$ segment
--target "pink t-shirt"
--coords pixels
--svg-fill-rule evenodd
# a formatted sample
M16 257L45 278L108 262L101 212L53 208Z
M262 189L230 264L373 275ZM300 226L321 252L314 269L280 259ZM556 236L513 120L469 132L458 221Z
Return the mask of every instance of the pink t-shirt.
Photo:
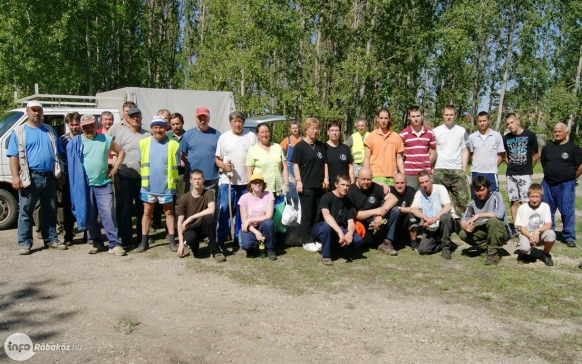
M270 201L274 201L274 195L270 192L264 191L261 198L257 198L253 197L252 193L247 193L241 196L239 200L238 205L246 208L247 216L249 219L265 215L266 214L267 206ZM260 223L256 222L251 225L256 226L260 224Z

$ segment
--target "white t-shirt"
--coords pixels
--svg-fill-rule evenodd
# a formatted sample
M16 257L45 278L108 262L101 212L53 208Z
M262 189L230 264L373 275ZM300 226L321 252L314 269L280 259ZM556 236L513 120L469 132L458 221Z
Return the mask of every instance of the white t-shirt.
M431 195L427 196L424 190L421 188L416 192L411 207L421 209L422 213L428 217L435 217L441 210L445 205L451 203L450 197L447 190L443 185L437 184L433 184L433 189Z
M468 148L470 145L468 136L465 129L459 125L455 125L451 128L449 128L444 124L433 129L436 139L437 159L435 169L445 169L462 170L462 161L461 154L462 148Z
M517 228L523 226L527 228L528 232L532 232L536 229L542 226L546 223L551 221L551 213L549 205L547 203L541 202L537 209L532 209L528 203L522 204L518 209L515 223L514 223Z
M252 132L245 130L239 135L234 134L231 130L221 134L218 140L215 156L220 157L224 162L231 161L234 167L232 181L232 185L246 185L248 181L247 181L245 169L245 164L248 150L255 144L257 143L256 135ZM229 184L229 179L226 173L221 170L219 177L219 184Z

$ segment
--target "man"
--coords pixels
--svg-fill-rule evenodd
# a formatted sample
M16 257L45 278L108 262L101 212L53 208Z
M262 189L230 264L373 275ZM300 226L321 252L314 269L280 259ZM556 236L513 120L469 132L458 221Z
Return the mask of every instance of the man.
M329 266L333 265L333 252L336 248L338 243L340 248L348 248L350 245L356 248L363 244L363 239L359 235L355 233L354 212L352 205L349 199L345 198L347 192L350 185L350 180L348 176L340 174L335 181L335 189L331 192L324 194L320 200L318 217L314 229L314 233L322 245L322 264Z
M468 205L467 209L460 223L462 229L458 236L469 245L475 246L480 250L486 253L487 257L484 263L486 265L497 264L501 259L498 252L508 238L509 226L506 221L505 210L505 205L502 195L497 191L492 191L491 184L488 178L484 176L477 176L472 182L473 191L476 196Z
M364 166L371 168L374 182L383 186L386 193L389 186L393 185L393 177L399 171L404 173L404 164L403 160L404 148L402 141L399 135L391 130L392 122L390 111L382 108L378 113L376 120L378 124L378 128L372 132L366 138L364 143L365 147L365 155Z
M444 109L443 114L444 124L434 129L436 140L438 157L436 162L433 179L435 184L441 184L448 190L454 207L455 218L459 218L464 215L469 198L466 170L469 158L469 145L468 136L464 128L455 124L456 115L456 111L453 105L447 105Z
M303 139L300 133L299 121L295 120L291 121L290 129L291 135L281 141L280 145L286 154L286 158L288 171L290 175L294 177L293 164L291 161L291 157L293 153L294 148L297 143Z
M517 210L520 205L528 202L527 192L532 181L533 168L539 159L539 149L536 135L532 132L521 128L519 119L515 113L510 113L506 115L505 120L510 133L504 135L505 160L507 164L506 177L507 175L507 195L509 199L511 216L514 223L516 218ZM517 237L517 230L512 230L512 237Z
M389 233L389 237L392 241L405 239L397 239L397 237L408 234L409 242L410 246L413 250L418 251L417 232L418 232L419 220L412 213L411 207L416 191L417 190L407 185L407 177L402 173L397 173L394 178L394 186L390 186L390 192L397 200L395 211L399 211L395 222Z
M105 111L101 114L100 119L101 127L97 129L97 133L107 133L110 128L112 127L114 119L114 117L112 113L108 111Z
M215 207L214 193L212 191L203 189L204 183L204 176L202 170L195 169L190 172L190 182L193 188L178 200L177 210L178 218L178 227L179 245L177 253L178 257L182 257L184 252L184 245L187 244L192 252L194 257L198 257L199 245L200 241L204 238L208 238L208 245L211 255L219 262L224 262L226 259L222 253L218 248L216 241L216 221L214 217Z
M178 113L174 113L170 115L170 124L171 130L166 132L166 136L175 140L179 143L182 139L184 135L185 131L183 127L184 125L184 120L182 114ZM185 192L186 181L185 180L185 162L181 160L179 161L178 172L177 196L178 200Z
M541 154L541 162L544 174L544 178L542 181L542 186L544 190L543 201L549 205L551 213L552 226L552 230L555 230L555 219L556 207L560 211L562 218L563 225L562 234L562 239L566 242L567 246L572 248L576 246L575 214L576 180L582 173L582 150L569 140L569 131L567 125L560 122L555 125L553 131L554 140L543 147Z
M441 247L442 251L441 256L446 259L451 259L450 243L451 245L450 235L454 229L454 222L451 213L451 201L446 188L442 185L432 183L429 172L421 171L418 175L418 181L420 188L416 193L410 210L413 215L423 220L424 234L417 251L422 255L436 253Z
M404 147L404 165L406 181L406 185L416 190L418 189L418 180L417 176L419 171L424 170L432 174L432 167L437 157L436 148L436 139L433 131L423 124L423 116L418 106L411 106L408 110L408 118L410 125L403 129L400 133Z
M490 129L490 117L487 112L483 111L478 114L477 121L479 130L473 133L469 136L470 148L470 158L472 158L471 173L471 182L478 176L483 176L489 180L492 192L499 191L497 171L498 173L498 167L502 160L505 154L505 149L502 135L494 130ZM473 188L472 193L473 200L477 199Z
M383 187L372 181L373 176L370 167L362 167L355 183L350 186L346 196L351 203L354 209L354 220L361 223L367 231L363 238L369 245L373 242L380 252L392 256L397 256L398 252L394 248L392 243L394 240L394 229L392 228L396 223L398 215L398 209L392 209L396 204L396 198L391 194L384 193Z
M129 117L128 113L130 109L137 108L137 104L131 101L126 101L121 108L123 113L121 122L114 124L107 130L107 134L111 135L114 139L118 133L127 128L129 123Z
M41 103L37 101L29 101L26 108L27 121L13 131L8 143L7 154L9 160L12 179L12 186L19 194L18 242L20 249L20 255L30 255L33 242L33 212L36 204L39 199L43 213L40 221L42 237L46 247L61 250L66 250L67 246L58 240L56 226L56 194L57 184L62 185L64 179L61 175L62 163L60 159L62 148L57 139L57 134L51 126L43 123L43 108Z
M156 203L154 207L152 218L152 224L151 224L154 229L158 229L162 227L162 220L161 218L163 213L163 209L160 204ZM166 124L166 133L171 130L170 119L170 111L166 109L161 109L157 111L157 115L163 119Z
M106 250L103 242L101 230L97 217L99 215L100 221L104 228L108 241L109 253L118 256L122 256L126 254L119 241L117 223L115 218L114 201L112 179L119 169L125 157L125 153L117 143L109 135L98 133L95 117L91 115L82 115L80 124L83 131L82 135L75 136L67 146L67 150L69 169L69 182L71 186L71 196L75 214L81 226L86 220L87 240L90 245L89 254L96 254ZM108 153L113 150L118 156L115 164L110 170L108 164Z
M169 246L172 251L176 252L178 248L175 241L175 224L173 208L173 204L178 177L179 146L178 142L166 136L166 128L167 124L161 116L155 116L150 124L153 135L140 140L138 156L141 178L140 198L143 202L142 234L141 242L136 250L137 253L141 253L149 249L148 233L151 226L155 203L161 204L165 215Z
M170 118L171 114L169 110L165 109L160 109L157 114L157 116L163 117L162 118L166 124L166 129L167 131L171 129L170 122Z
M74 229L74 225L75 221L71 209L71 194L70 185L68 179L68 170L66 149L67 145L76 135L80 135L81 133L80 119L81 117L77 111L66 115L65 120L70 132L64 134L59 138L59 142L63 151L61 157L63 161L63 168L64 182L61 187L61 204L62 216L65 234L64 237L64 241L65 245L69 246L73 245Z
M185 166L185 175L189 175L190 171L195 169L199 169L203 171L205 177L204 186L205 189L211 189L214 193L216 202L218 199L218 168L215 162L215 154L220 132L209 126L210 120L210 113L207 107L200 107L196 109L196 119L197 127L189 130L185 132L180 142L180 149ZM190 191L190 183L188 179L185 184L185 191Z
M366 137L370 134L367 130L366 119L357 119L356 125L357 131L348 137L344 144L351 148L352 156L354 160L354 173L357 178L358 171L359 171L363 165L365 157L365 151L364 142Z
M222 247L229 233L231 222L231 213L235 214L235 228L233 238L235 242L235 250L237 250L237 243L240 244L239 235L241 227L241 221L238 203L241 196L247 192L247 179L245 165L248 149L259 141L255 134L243 128L245 117L239 112L235 111L229 115L229 119L231 126L231 130L221 135L218 140L215 156L215 162L218 168L222 170L220 174L220 202L218 218L217 237L218 247Z
M119 228L119 232L122 242L125 247L132 247L132 216L134 207L136 218L135 231L138 241L142 241L142 230L143 204L140 198L140 192L142 180L140 173L139 159L140 141L152 134L146 131L142 127L142 115L139 108L133 108L128 110L127 125L114 137L114 141L126 152L125 157L119 170L119 181L120 183L119 194L121 202L121 215Z

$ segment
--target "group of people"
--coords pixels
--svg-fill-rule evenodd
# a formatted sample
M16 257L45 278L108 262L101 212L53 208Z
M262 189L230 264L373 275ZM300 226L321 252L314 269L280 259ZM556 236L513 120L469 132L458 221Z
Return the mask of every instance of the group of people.
M149 123L151 132L142 129L142 114L136 104L127 101L123 106L123 122L113 124L113 115L107 112L101 114L99 130L94 115L68 114L66 120L69 132L59 138L51 127L43 123L43 108L38 101L30 101L26 109L28 121L13 132L8 148L14 188L19 191L18 241L22 255L30 254L32 243L32 210L39 199L43 217L39 223L46 247L64 250L73 242L73 215L79 230L85 230L90 254L106 251L119 256L134 248L137 253L149 250L149 233L153 216L164 213L169 247L182 258L186 244L197 257L201 240L207 239L210 253L219 263L225 261L225 243L230 235L234 241L234 252L241 248L250 258L257 255L257 245L264 246L269 260L277 260L274 210L293 186L298 195L301 215L297 229L305 250L322 253L322 264L331 265L338 254L363 246L375 247L383 253L396 257L398 247L408 245L422 254L440 253L444 258L451 259L451 234L456 231L461 238L486 256L485 264L495 264L500 260L499 251L508 238L519 237L519 260L542 260L547 265L553 265L550 251L556 239L554 217L557 208L561 211L564 226L561 237L569 247L575 247L575 181L582 172L582 151L569 140L567 126L561 122L554 126L554 140L539 151L536 134L522 128L518 116L510 112L505 118L509 133L503 136L489 127L489 114L479 112L477 123L479 130L470 135L456 123L456 109L450 104L443 109L443 124L433 129L424 124L421 109L413 105L408 111L409 125L399 133L392 130L392 116L389 110L381 109L375 118L376 128L368 133L365 119L356 120L357 131L341 144L341 123L331 121L326 127L328 138L325 144L318 140L321 124L315 117L291 124L291 134L278 144L271 141L269 124L258 124L254 133L243 128L245 117L240 111L229 114L231 130L221 133L210 126L210 111L204 107L196 109L196 127L186 131L182 115L163 109ZM507 192L511 205L512 229L508 223L503 199L499 192L498 166L504 159L507 164ZM56 238L56 186L62 186L65 221L64 244ZM533 168L539 159L544 169L544 179L541 185L532 183ZM108 243L105 247L99 223L103 225Z

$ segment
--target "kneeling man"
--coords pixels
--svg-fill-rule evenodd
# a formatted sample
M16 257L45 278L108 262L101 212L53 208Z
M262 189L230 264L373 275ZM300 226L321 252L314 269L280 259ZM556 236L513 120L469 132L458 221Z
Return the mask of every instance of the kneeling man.
M357 247L362 245L363 241L362 237L355 233L354 212L351 202L345 197L350 185L350 180L347 175L341 174L336 177L335 188L332 192L325 193L320 200L319 211L314 229L314 234L322 244L322 263L325 265L333 265L332 256L332 251L336 249L336 241L340 248L346 248L351 245Z
M509 227L506 221L506 216L504 200L499 192L495 191L491 191L491 183L485 176L477 176L473 181L472 185L476 198L470 202L465 213L460 222L462 231L459 233L459 237L469 245L475 246L487 254L485 265L497 264L500 260L498 252L508 237Z
M446 259L451 259L450 244L451 244L450 235L454 230L454 222L451 213L451 200L446 188L442 185L432 183L430 173L421 170L418 174L419 189L416 193L411 208L411 213L415 216L423 220L424 233L417 251L422 255L435 253L442 247L442 257Z

